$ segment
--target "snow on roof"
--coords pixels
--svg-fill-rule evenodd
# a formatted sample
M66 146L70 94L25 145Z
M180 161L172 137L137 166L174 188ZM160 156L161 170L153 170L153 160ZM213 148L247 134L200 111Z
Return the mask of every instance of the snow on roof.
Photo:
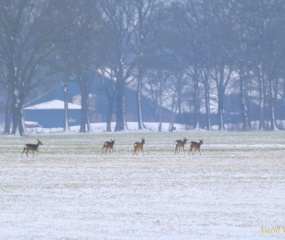
M31 110L48 109L64 109L64 102L60 100L53 100L46 102L42 103L27 107L23 108L26 110ZM68 109L81 109L81 106L76 104L70 103L68 103Z

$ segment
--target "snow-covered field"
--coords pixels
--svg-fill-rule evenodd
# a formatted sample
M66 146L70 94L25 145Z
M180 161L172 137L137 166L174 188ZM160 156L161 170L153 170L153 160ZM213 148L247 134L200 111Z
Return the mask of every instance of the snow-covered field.
M121 133L59 134L36 134L25 137L0 136L0 192L0 239L156 239L195 239L199 240L224 239L260 240L285 239L285 133L281 131L273 132L233 132L181 131L173 133L165 132L132 131ZM174 155L174 141L185 137L197 141L203 138L205 143L201 148L202 155L188 155L189 143L185 152ZM20 155L25 143L36 143L37 137L43 142L38 155L28 157ZM144 137L146 140L144 156L132 156L132 143ZM114 153L101 154L103 141L116 138ZM279 227L279 232L264 233L260 230Z

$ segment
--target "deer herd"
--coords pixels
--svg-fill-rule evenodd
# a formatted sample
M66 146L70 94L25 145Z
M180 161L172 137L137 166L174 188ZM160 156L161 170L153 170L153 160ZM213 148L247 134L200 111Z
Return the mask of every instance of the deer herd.
M200 147L203 143L203 139L201 140L198 141L200 142L191 141L190 144L190 148L188 154L190 154L190 150L192 154L195 154L196 152L196 150L198 150L201 156ZM180 148L182 148L184 152L184 146L187 142L189 140L185 138L182 140L176 140L175 143L175 150L174 154L179 152L180 150ZM194 153L193 151L194 149Z
M43 144L40 140L36 140L39 142L36 144L25 144L24 149L23 147L22 156L25 151L26 155L27 156L28 156L28 152L31 151L34 157L34 152L40 153L38 149L40 145L44 145ZM201 153L200 148L203 143L203 139L198 141L200 142L190 141L190 146L188 154L193 153L191 154L195 154L198 149L199 152L201 156ZM141 142L137 142L133 143L133 156L134 154L138 155L140 151L144 156L143 150L143 147L145 143L145 139L141 137ZM109 149L109 153L114 151L115 138L113 141L111 138L111 141L105 141L103 144L102 151L102 155L105 151L106 155ZM183 140L176 140L175 143L175 147L174 154L179 154L181 147L185 153L184 148L188 140L189 139L184 138Z

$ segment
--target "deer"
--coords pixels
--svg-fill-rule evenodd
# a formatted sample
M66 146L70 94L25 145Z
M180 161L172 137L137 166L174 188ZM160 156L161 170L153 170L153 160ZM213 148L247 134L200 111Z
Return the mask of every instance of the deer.
M143 141L139 142L135 142L133 145L134 149L133 156L134 154L138 155L138 154L141 149L142 155L144 155L143 150L143 146L145 143L145 139L143 138L140 139Z
M43 144L39 139L37 139L38 143L36 144L25 144L24 149L23 147L22 156L25 151L26 153L27 158L28 156L28 152L31 151L33 152L33 157L34 155L34 153L35 151L39 153L38 149L40 145L44 145Z
M113 141L111 138L111 141L105 141L102 148L102 153L103 155L103 150L105 147L105 152L107 155L107 151L109 148L109 154L112 148L112 151L114 151L113 147L115 143L115 138Z
M194 141L191 141L190 146L189 153L188 153L189 155L191 150L192 153L193 155L194 153L195 155L197 148L201 156L200 147L203 143L203 139L198 141L200 142L199 143ZM193 154L193 150L194 148L194 152Z
M176 145L174 154L179 152L181 147L183 148L183 151L185 151L184 148L184 146L188 140L189 139L184 138L183 140L177 140L175 141L175 145Z

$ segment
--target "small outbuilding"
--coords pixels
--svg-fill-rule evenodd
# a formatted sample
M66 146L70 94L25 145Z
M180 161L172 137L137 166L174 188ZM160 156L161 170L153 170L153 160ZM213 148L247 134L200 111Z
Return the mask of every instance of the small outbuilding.
M24 119L26 121L31 121L38 122L42 127L47 128L53 128L64 127L64 102L60 100L52 100L50 101L41 103L31 106L26 107L23 109ZM80 125L81 106L73 103L68 103L68 120L69 126Z

